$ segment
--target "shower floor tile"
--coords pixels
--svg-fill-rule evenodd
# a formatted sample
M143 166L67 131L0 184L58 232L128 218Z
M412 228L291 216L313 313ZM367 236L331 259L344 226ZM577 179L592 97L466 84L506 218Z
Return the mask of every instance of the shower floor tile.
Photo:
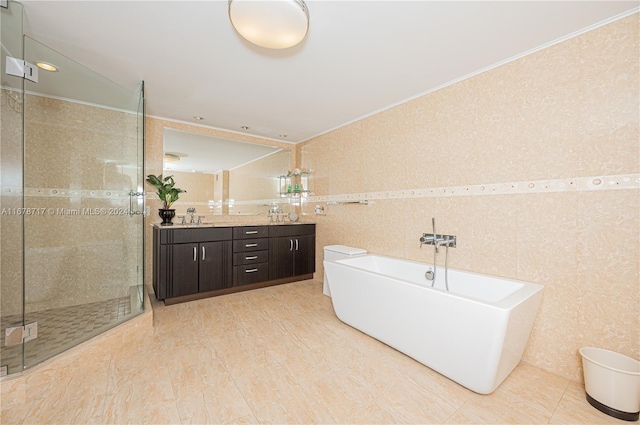
M25 342L25 364L29 366L69 348L91 337L124 321L131 313L131 302L130 297L123 297L97 302L30 313L26 315L26 323L38 322L38 338ZM10 374L21 370L22 360L22 345L5 347L5 334L4 330L1 334L0 343L2 348L1 361L2 366L8 366ZM20 315L2 317L0 321L0 329L18 325L21 321Z

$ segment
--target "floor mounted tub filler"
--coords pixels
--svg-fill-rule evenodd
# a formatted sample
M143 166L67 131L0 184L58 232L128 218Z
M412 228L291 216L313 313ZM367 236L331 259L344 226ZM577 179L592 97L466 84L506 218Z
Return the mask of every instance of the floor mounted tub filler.
M400 259L376 255L364 255L355 258L323 262L335 312L341 321L381 341L479 394L491 394L519 363L528 340L542 296L543 287L540 285L450 269L448 273L449 292L445 288L445 271L439 267L434 286L424 277L431 265Z

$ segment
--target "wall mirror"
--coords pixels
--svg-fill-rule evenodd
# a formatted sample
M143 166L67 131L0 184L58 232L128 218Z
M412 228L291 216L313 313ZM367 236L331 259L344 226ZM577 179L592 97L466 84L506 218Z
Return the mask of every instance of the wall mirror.
M291 169L291 149L283 148L164 128L163 133L163 148L164 152L163 175L173 175L177 186L187 191L174 205L179 216L185 214L187 208L196 208L196 215L248 215L267 214L269 207L286 200L279 198L279 176Z

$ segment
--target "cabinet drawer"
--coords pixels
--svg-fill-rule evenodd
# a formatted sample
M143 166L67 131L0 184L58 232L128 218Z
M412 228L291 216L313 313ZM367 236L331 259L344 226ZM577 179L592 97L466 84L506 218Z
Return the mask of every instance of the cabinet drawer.
M171 232L169 243L186 243L209 242L228 240L232 240L232 232L231 228L191 228L187 229L179 229L167 230L164 232Z
M268 250L269 244L269 238L263 238L259 239L253 239L233 240L233 248L234 252L244 252L257 251Z
M277 225L269 226L269 236L272 237L299 236L304 235L315 235L315 224L290 224L288 225Z
M233 284L234 286L266 281L269 279L269 270L268 263L258 263L260 264L241 265L233 267Z
M264 250L262 251L254 251L246 252L234 253L233 261L233 265L246 265L251 264L264 263L268 262L269 256L269 250Z
M268 226L246 226L242 227L233 227L233 239L248 239L265 238L269 236Z

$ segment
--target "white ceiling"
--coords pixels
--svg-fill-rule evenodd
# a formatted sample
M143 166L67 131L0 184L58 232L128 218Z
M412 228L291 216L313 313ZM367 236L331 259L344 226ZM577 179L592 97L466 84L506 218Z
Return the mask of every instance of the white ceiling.
M228 19L227 0L205 1L47 1L23 0L27 22L25 32L51 47L131 90L137 90L141 79L145 81L148 115L188 122L279 140L300 142L417 96L583 30L638 10L638 1L469 1L341 1L307 0L310 17L308 37L298 46L280 51L263 49L247 42L236 33ZM204 116L205 121L195 121L194 115Z

